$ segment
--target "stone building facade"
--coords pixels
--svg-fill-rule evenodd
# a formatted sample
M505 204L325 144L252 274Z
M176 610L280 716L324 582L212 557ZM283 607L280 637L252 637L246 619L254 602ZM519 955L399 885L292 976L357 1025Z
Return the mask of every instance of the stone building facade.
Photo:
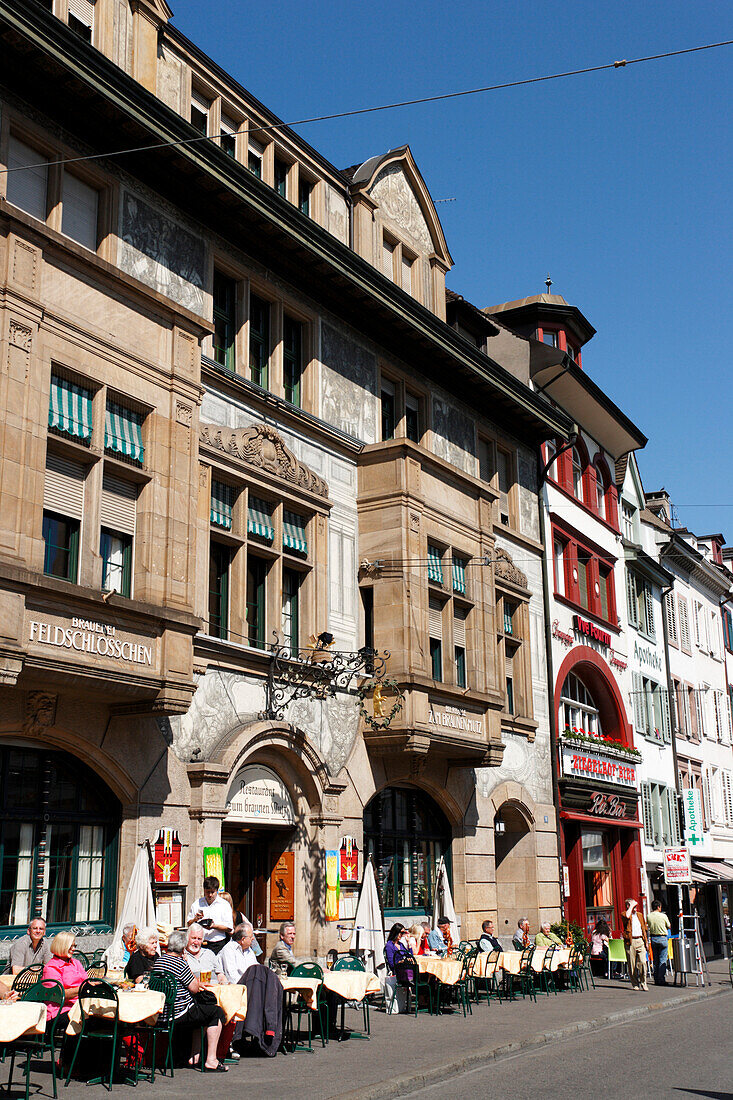
M15 928L32 912L101 929L110 926L140 843L170 828L180 840L181 904L200 894L204 848L221 849L226 883L239 907L264 930L293 915L302 951L323 955L354 911L347 863L357 848L356 881L369 854L375 861L388 917L433 911L436 863L445 856L463 931L474 936L488 914L506 931L526 912L533 925L559 912L556 824L552 795L537 447L570 431L569 417L530 390L530 343L444 288L451 259L431 197L407 146L339 172L173 29L163 0L96 0L82 21L58 0L46 14L31 2L0 0L0 31L9 61L0 89L2 279L0 396L6 413L0 450L3 851L0 924ZM105 150L160 142L154 155L75 160ZM335 902L331 874L344 851L341 901ZM371 651L390 653L376 699L381 660Z

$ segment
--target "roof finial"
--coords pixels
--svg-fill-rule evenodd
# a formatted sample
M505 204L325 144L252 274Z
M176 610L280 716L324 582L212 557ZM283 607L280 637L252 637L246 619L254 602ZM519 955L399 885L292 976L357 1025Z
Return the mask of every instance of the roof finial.
M545 281L545 286L546 284L548 294L550 293L550 289L553 282L548 272L547 277Z

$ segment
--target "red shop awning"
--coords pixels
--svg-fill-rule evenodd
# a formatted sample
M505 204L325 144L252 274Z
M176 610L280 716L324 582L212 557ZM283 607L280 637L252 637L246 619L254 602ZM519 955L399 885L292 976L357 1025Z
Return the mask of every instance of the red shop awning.
M609 825L640 830L644 827L640 822L626 819L613 819L578 813L568 810L561 810L560 815L561 819L567 819L580 822L593 824L597 826Z

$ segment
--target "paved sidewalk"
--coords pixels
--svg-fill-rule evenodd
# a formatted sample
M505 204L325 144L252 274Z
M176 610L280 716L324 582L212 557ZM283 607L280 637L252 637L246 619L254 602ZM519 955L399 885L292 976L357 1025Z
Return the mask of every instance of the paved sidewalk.
M639 1017L718 996L733 998L726 962L712 964L710 988L650 987L646 993L633 991L627 982L598 980L594 991L538 998L536 1005L531 1000L474 1005L472 1015L464 1019L460 1009L451 1015L387 1016L381 1012L371 1012L371 1041L356 1038L322 1048L319 1041L312 1054L302 1053L270 1059L262 1057L243 1057L226 1075L202 1077L196 1070L179 1069L173 1080L156 1077L154 1089L160 1100L190 1100L191 1093L246 1091L247 1100L321 1100L376 1100L399 1095L447 1078L464 1069L491 1062L524 1047L546 1043L620 1020ZM60 1095L66 1100L88 1100L92 1094L83 1083L74 1082ZM33 1070L32 1083L43 1082L43 1096L50 1096L50 1078L39 1066ZM362 1014L347 1010L347 1023L359 1028ZM15 1078L12 1097L22 1095L20 1076ZM7 1081L7 1067L0 1067L0 1083ZM142 1081L139 1086L144 1092L152 1086Z

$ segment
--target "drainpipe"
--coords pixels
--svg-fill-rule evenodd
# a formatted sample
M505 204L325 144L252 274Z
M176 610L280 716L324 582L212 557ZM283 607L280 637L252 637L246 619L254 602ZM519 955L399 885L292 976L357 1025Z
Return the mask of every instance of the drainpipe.
M539 512L540 529L544 550L542 557L543 591L546 667L547 665L551 770L553 797L556 810L556 820L558 875L560 898L561 918L565 919L565 903L562 864L562 838L560 812L560 797L558 777L557 752L558 743L555 705L554 700L554 673L552 655L551 613L550 600L550 584L548 564L548 547L546 518L543 500L543 491L547 470L542 458L542 452L538 448L538 483L537 500ZM574 445L572 440L563 450Z

